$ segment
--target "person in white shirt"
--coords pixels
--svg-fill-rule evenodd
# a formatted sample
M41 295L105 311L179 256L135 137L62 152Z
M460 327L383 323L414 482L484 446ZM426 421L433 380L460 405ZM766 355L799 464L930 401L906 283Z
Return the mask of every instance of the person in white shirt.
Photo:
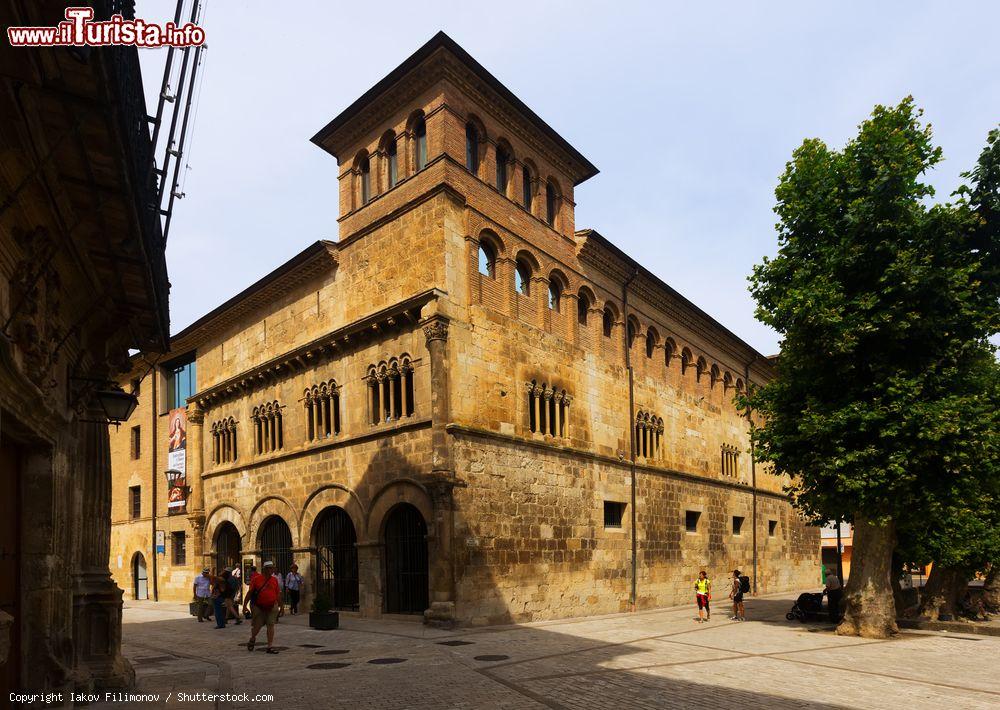
M292 564L290 570L285 576L285 587L288 591L290 603L291 614L294 615L298 613L298 608L303 580L302 576L298 572L298 568L296 564Z
M195 601L199 604L198 611L198 622L200 623L207 619L211 618L211 587L212 577L209 568L204 568L201 574L195 580L193 584L193 593Z

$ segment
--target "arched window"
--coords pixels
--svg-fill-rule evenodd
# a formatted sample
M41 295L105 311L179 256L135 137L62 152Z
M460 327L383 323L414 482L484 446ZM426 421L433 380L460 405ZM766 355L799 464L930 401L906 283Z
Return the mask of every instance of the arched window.
M627 321L627 340L628 348L631 350L632 347L637 334L637 328L635 322L630 317Z
M495 270L496 258L495 253L491 246L485 242L481 242L479 246L478 255L478 269L480 274L491 278L495 278Z
M398 167L397 144L396 138L393 136L387 140L386 147L388 183L389 188L394 187L398 181Z
M610 309L606 307L603 313L603 337L611 338L614 324L614 316Z
M548 308L556 312L560 312L561 289L559 283L555 280L551 280L548 289Z
M664 361L666 366L669 367L671 360L674 356L676 345L672 338L666 338L664 345Z
M360 197L362 205L367 204L371 198L370 162L368 156L364 155L359 160L358 168L360 175Z
M590 300L587 294L583 292L579 293L577 302L578 310L577 316L578 318L578 324L587 326L590 304Z
M555 186L550 182L546 182L546 221L550 226L554 227L556 223L557 207L557 195Z
M471 122L466 124L466 161L467 169L476 176L479 170L480 152L480 137L479 132L475 125Z
M646 358L652 358L656 343L656 336L654 331L648 330L646 338Z
M530 288L531 270L529 266L522 261L518 261L515 273L515 288L517 292L525 296L530 295Z
M532 206L532 179L531 170L528 165L524 165L522 176L522 198L525 209L529 212L531 212Z
M508 180L508 168L510 160L510 153L506 146L502 144L497 146L496 155L496 188L502 194L506 195Z
M413 129L414 141L415 164L417 172L421 170L427 165L427 142L426 125L424 117L421 115L415 120Z

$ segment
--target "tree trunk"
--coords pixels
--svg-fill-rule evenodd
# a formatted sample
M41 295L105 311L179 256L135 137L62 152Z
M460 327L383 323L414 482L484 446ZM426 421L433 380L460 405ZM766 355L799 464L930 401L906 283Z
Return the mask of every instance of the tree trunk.
M919 614L922 619L937 621L943 615L953 619L957 616L958 604L967 588L968 582L968 575L964 569L934 564L926 584Z
M861 516L856 516L854 521L852 561L850 579L846 587L844 597L844 618L837 630L837 634L870 638L886 638L898 633L892 587L890 581L891 558L895 543L895 526L892 521L882 524L876 524Z
M983 594L984 607L988 613L1000 613L1000 562L993 562L990 566L985 579Z

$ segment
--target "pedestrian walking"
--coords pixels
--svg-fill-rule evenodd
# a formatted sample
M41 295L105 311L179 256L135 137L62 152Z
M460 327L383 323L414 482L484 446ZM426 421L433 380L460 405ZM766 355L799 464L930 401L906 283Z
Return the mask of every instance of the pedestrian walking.
M279 653L273 646L275 624L278 616L283 610L283 606L279 584L274 572L274 562L266 561L263 565L261 573L252 577L244 603L244 613L252 604L252 617L251 636L247 644L248 651L253 651L257 635L262 627L266 625L267 645L267 653Z
M824 591L827 596L829 620L833 623L839 623L840 619L840 605L843 591L841 582L838 576L835 572L828 572L826 576L825 588Z
M236 565L232 570L231 574L236 583L237 591L234 598L237 606L242 603L242 585L243 587L242 572L240 566Z
M198 622L201 623L209 618L211 597L211 576L209 568L204 568L201 574L196 577L193 584L193 593L195 601L198 605Z
M225 591L223 596L226 613L226 624L230 615L234 618L237 624L241 624L242 620L235 600L239 586L238 578L233 575L233 571L226 567L222 577L225 581Z
M698 610L698 622L706 622L710 621L710 605L712 584L705 571L701 570L694 585Z
M217 575L212 574L211 595L217 629L226 628L227 614L225 603L225 595L228 586L227 581L222 574Z
M743 599L746 583L750 582L748 577L744 582L743 576L739 569L733 571L731 588L729 596L733 603L733 615L730 619L736 621L745 621L745 612Z
M298 565L293 563L290 568L290 570L285 577L285 588L288 592L290 603L290 613L295 616L298 612L298 608L303 580L302 576L298 572Z

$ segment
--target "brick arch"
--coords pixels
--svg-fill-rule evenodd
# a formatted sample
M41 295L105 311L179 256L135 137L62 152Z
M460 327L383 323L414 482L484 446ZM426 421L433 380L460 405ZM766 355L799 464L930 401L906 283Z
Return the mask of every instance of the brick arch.
M505 258L507 250L506 245L504 241L497 231L487 226L483 225L478 231L478 236L475 240L477 244L484 243L488 244L494 251L497 258Z
M298 523L299 517L291 503L286 498L271 495L262 499L255 505L250 514L250 523L246 537L249 546L256 549L257 543L256 537L262 524L269 516L276 515L282 518L289 527L292 537L292 548L300 547L300 539Z
M298 522L303 535L305 544L312 545L312 533L315 522L326 508L333 506L344 509L354 525L358 539L365 539L368 513L355 492L337 484L331 484L318 489L311 494L304 506Z
M374 496L369 510L366 527L366 540L373 542L381 541L384 525L390 511L401 503L408 503L412 505L421 513L427 526L429 539L434 536L434 508L433 503L426 489L413 479L404 478L395 480L384 487Z
M250 539L247 537L248 529L246 518L238 508L228 503L220 503L207 515L203 535L203 549L210 551L213 547L216 533L221 525L226 522L232 523L235 527L243 540L244 544Z

